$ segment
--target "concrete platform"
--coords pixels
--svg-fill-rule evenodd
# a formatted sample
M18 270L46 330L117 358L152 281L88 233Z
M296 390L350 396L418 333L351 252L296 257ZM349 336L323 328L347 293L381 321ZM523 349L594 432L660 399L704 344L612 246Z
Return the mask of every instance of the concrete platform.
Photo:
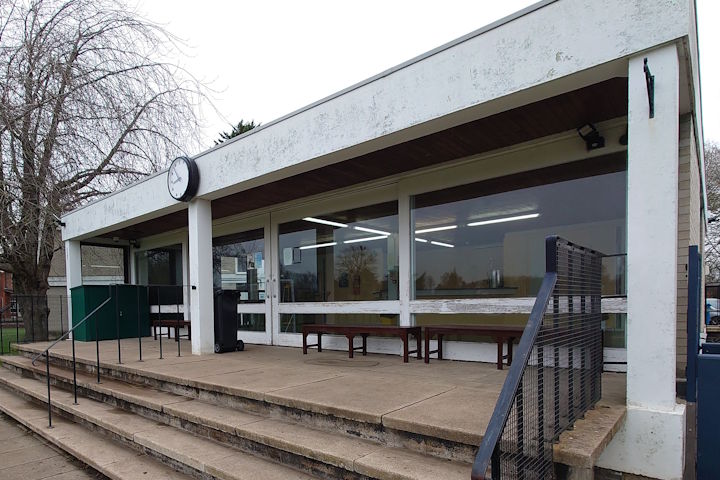
M85 374L78 380L97 395L114 396L131 405L151 410L225 434L230 433L274 449L313 458L314 452L333 465L353 464L356 473L368 475L384 463L402 464L402 460L382 460L372 447L375 442L397 449L407 457L408 465L415 463L414 455L430 455L462 464L471 460L486 428L507 371L497 371L494 364L450 361L434 361L427 365L416 359L405 365L398 356L372 355L348 359L345 352L330 351L302 353L300 349L250 345L242 352L192 357L188 342L180 341L181 356L177 356L177 343L164 341L164 359L159 359L159 342L143 338L143 362L138 362L138 340L121 341L123 364L117 364L117 342L100 342L100 355L103 384L97 385L94 379L95 343L75 343L79 367ZM607 372L603 378L603 397L598 407L577 424L571 435L565 435L555 449L555 458L568 466L584 468L593 464L621 423L625 413L625 375ZM304 431L295 429L285 420L298 421L319 431L341 432L356 437L360 443L343 443L331 436L315 435L317 441L308 446L299 441ZM55 363L66 365L70 354L70 342L62 342L52 350ZM45 344L22 345L25 354L43 351ZM133 383L105 381L108 375ZM58 381L69 381L58 368ZM269 417L285 423L273 425Z

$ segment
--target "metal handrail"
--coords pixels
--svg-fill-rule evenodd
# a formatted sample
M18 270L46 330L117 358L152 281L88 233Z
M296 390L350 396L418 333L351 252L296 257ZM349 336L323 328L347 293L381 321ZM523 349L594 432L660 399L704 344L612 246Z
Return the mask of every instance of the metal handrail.
M601 398L602 347L601 312L601 259L605 255L555 236L546 238L546 272L527 324L518 346L516 359L512 363L474 461L471 480L499 479L506 471L509 477L521 479L526 471L531 471L541 478L552 468L552 443ZM552 376L552 380L546 385L545 376ZM567 377L562 388L562 374ZM577 376L579 382L578 389L574 386ZM552 311L547 313L552 299ZM574 365L577 357L580 365Z
M509 369L508 374L502 388L492 417L487 427L473 465L471 477L472 480L484 480L494 452L499 440L513 404L515 396L522 379L523 373L532 352L532 348L542 325L544 316L553 291L557 281L557 272L549 272L545 275L531 312L530 316L516 351L516 355Z
M79 322L62 335L43 351L32 358L31 363L34 367L37 359L44 355L45 356L47 388L48 395L47 399L48 409L48 428L52 428L52 419L50 383L49 354L49 350L54 347L57 343L66 338L78 327L83 324L103 307L113 299L110 294L109 297L88 314ZM77 388L76 367L75 344L74 334L71 339L72 341L73 376L74 404L77 405ZM98 322L95 322L95 335L97 363L97 383L100 383L100 370L99 347Z

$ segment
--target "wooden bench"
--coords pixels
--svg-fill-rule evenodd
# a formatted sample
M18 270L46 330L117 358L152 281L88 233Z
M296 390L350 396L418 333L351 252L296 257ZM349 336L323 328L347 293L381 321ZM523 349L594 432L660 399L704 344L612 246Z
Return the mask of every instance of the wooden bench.
M156 320L151 320L151 328L152 326L154 340L157 340L157 328L160 328L160 335L162 335L162 328L167 326L168 330L167 334L169 339L171 338L170 333L170 328L173 328L175 333L175 340L178 341L180 337L187 337L188 340L191 340L191 321L180 321L167 319L167 320ZM187 327L187 335L180 335L178 327L183 328Z
M434 353L438 353L438 359L443 359L443 354L442 343L444 335L452 335L467 336L471 335L480 336L487 336L495 338L497 345L497 370L503 370L503 344L507 341L507 363L509 366L512 362L512 356L513 342L522 336L525 327L518 326L498 325L429 325L424 327L425 349L425 354L424 359L425 363L429 363L430 355ZM438 339L437 350L430 350L429 342L435 335Z
M419 360L421 357L421 327L387 326L389 325L343 325L321 324L306 324L302 326L303 346L303 354L307 354L308 347L317 347L319 353L322 351L322 341L321 339L323 334L332 334L345 335L348 340L348 350L349 358L353 358L354 350L362 350L363 355L367 355L367 337L371 335L376 336L399 336L403 342L403 361L407 364L409 355L415 352ZM409 335L415 336L416 342L416 350L410 350L408 346ZM317 334L317 343L308 345L307 340L307 336L311 333ZM354 336L362 336L362 345L358 347L354 346Z

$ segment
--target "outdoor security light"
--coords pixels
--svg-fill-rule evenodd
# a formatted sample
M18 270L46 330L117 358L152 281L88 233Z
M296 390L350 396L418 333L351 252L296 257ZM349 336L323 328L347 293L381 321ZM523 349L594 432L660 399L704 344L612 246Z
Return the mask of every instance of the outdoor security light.
M577 131L580 136L586 143L587 149L588 151L605 147L605 139L600 135L598 131L593 124L588 123L578 128Z

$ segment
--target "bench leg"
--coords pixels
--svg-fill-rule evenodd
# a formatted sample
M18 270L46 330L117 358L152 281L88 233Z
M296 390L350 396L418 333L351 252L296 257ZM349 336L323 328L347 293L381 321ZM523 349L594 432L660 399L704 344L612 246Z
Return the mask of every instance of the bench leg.
M502 371L503 367L503 343L504 343L502 338L496 338L497 348L497 369Z
M191 326L189 323L187 327L188 329L188 341L191 341Z
M348 350L349 358L354 358L354 335L346 335L346 336L348 340Z
M362 337L362 355L365 356L367 355L367 339L368 335L367 334L363 334Z
M403 342L403 361L404 363L408 363L409 359L408 348L408 335L405 331L401 338Z
M514 339L515 338L511 337L507 339L507 364L509 367L512 363L513 351L513 343Z
M317 350L318 352L322 352L322 348L321 339L322 333L318 332L317 335Z
M303 332L302 335L302 342L303 354L306 355L307 353L307 338L308 334L307 332Z
M424 363L429 363L430 357L430 336L426 332L424 340Z
M438 347L437 349L438 359L443 359L443 346L442 348L443 342L444 334L438 334Z

